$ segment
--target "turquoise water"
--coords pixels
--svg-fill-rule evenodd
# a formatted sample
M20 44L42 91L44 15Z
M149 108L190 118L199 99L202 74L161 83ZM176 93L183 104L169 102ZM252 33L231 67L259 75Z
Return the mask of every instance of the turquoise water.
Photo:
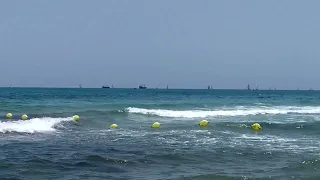
M101 179L137 179L154 180L172 179L176 180L240 179L320 179L320 156L320 91L251 91L229 90L171 90L149 89L145 90L123 89L43 89L21 88L2 88L0 92L0 179ZM256 122L261 123L263 130L256 133L250 129L250 125ZM200 128L198 124L203 119L210 121L208 128ZM156 121L161 123L161 129L154 129L150 127ZM13 115L13 120L8 120L4 117L10 111ZM28 114L29 121L19 120L24 113ZM78 123L72 120L74 113L81 117ZM108 129L113 122L119 125L119 129Z

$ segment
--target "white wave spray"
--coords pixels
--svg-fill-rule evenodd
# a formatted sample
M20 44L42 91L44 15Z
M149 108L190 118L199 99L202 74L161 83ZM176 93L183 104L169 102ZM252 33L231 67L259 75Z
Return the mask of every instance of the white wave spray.
M249 107L229 109L209 110L183 110L185 111L158 109L146 109L130 107L126 109L130 113L142 114L149 115L155 115L165 117L170 117L191 118L203 118L207 117L226 116L246 116L250 115L269 114L273 115L280 114L296 113L297 114L319 114L320 112L320 107L302 107L284 106L281 106L277 107Z
M62 122L67 121L73 121L72 117L64 118L55 118L47 117L44 117L40 118L33 118L29 120L25 120L11 121L0 122L0 132L22 132L27 133L44 132L48 132L55 131L54 126Z

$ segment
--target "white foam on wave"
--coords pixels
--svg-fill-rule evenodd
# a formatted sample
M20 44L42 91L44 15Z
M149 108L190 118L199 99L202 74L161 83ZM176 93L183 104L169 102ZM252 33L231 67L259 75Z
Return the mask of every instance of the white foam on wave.
M168 117L193 118L203 118L207 117L226 116L246 116L250 115L269 114L273 115L280 114L296 113L297 114L320 114L320 107L306 107L308 106L303 107L283 106L277 107L237 107L233 109L201 110L186 110L182 111L176 110L154 109L147 109L131 107L127 108L127 110L129 113L157 115L157 116Z
M31 133L40 132L51 132L57 130L53 127L61 122L68 121L73 121L72 117L64 118L55 118L47 117L43 117L41 118L33 118L29 120L25 120L11 121L0 122L0 132L4 133L9 132Z

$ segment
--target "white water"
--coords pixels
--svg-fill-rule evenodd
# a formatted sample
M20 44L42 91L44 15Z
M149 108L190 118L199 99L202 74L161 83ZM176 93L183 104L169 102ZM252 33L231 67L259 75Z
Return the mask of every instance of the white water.
M53 127L61 122L68 121L73 121L72 117L64 118L58 118L44 117L42 118L35 118L28 120L24 120L12 121L8 120L4 122L0 122L0 132L22 132L26 133L45 132L51 132L57 130Z
M130 107L126 109L129 113L144 114L148 114L160 116L165 117L169 117L192 118L202 118L206 117L225 116L246 116L250 115L269 114L273 115L280 114L296 113L297 114L319 114L320 112L320 107L304 107L284 106L281 106L277 107L237 107L233 109L229 109L205 110L190 110L180 111L176 110L154 109L146 109Z

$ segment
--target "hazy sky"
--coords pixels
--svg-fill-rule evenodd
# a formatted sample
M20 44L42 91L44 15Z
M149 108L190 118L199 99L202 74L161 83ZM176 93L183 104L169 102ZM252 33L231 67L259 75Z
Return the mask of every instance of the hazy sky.
M163 87L167 84L171 87L204 88L209 84L216 88L245 88L248 83L263 88L281 88L320 89L320 26L319 22L320 12L320 1L314 0L303 1L287 0L244 1L234 0L156 0L96 0L92 1L84 0L56 0L52 1L36 0L9 0L0 2L0 86L25 86L76 87L80 83L85 87L98 87L108 84L117 87L136 87L141 83L145 84L150 87Z

